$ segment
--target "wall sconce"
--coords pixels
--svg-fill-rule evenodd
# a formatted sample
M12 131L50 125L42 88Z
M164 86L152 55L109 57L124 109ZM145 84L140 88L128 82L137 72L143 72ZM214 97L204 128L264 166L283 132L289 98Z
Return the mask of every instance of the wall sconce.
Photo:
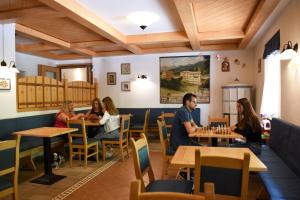
M9 68L10 68L14 71L12 72L19 73L20 72L17 68L14 61L11 61L10 64Z
M141 79L147 79L147 75L138 75L138 77L136 78Z
M294 58L296 56L297 56L298 47L298 43L294 44L294 47L291 41L287 41L289 42L283 46L283 50L280 55L280 59L283 60L288 60Z

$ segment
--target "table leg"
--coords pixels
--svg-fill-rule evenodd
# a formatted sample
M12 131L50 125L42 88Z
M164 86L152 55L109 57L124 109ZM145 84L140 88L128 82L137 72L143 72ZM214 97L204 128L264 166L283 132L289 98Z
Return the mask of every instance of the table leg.
M213 147L217 147L218 145L218 138L213 138L211 139L212 145Z
M51 160L51 138L45 137L43 138L44 150L44 175L31 181L31 182L40 184L49 185L50 185L62 179L63 178L65 178L65 176L60 175L56 175L52 173Z

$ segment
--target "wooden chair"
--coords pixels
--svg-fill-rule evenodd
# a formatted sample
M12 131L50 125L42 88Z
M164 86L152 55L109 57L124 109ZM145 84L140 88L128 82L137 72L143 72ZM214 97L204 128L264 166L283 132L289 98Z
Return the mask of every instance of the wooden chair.
M132 138L132 137L136 139L138 139L140 135L140 133L144 133L147 137L148 139L148 127L149 121L150 109L147 109L145 112L144 120L144 124L142 125L136 124L132 124L132 126L130 128L130 138Z
M130 194L130 200L180 200L214 200L214 185L211 183L205 183L205 194L203 195L197 195L181 193L173 192L144 192L142 191L141 182L140 180L136 180L131 183Z
M14 200L19 200L18 185L19 161L19 159L20 137L18 135L16 140L14 140L0 141L0 156L1 160L0 167L0 198L4 197L5 196L12 195ZM4 178L4 175L10 174L13 173L13 180L9 180L6 176Z
M128 141L129 137L130 121L130 114L126 115L122 115L121 120L120 133L120 137L117 139L103 139L102 142L103 162L106 158L106 147L109 146L115 146L119 147L122 159L123 162L124 160L124 151L126 148L128 159L129 157Z
M224 157L208 156L202 156L199 148L195 153L195 170L194 193L197 194L201 194L203 186L203 183L210 182L214 183L215 193L217 199L236 199L246 200L248 192L249 172L250 153L245 153L242 159Z
M162 153L163 159L163 166L162 170L161 179L164 179L164 176L168 174L168 169L170 165L170 162L173 156L172 152L169 151L169 140L167 136L167 128L164 120L157 120L158 127L159 131L159 135L160 139Z
M155 180L155 178L150 160L148 143L146 137L142 132L140 137L140 139L136 141L132 138L130 140L131 146L133 150L133 156L136 178L141 181L142 184L141 189L142 187L142 192L146 191L147 192L155 192L159 191L164 192L168 191L168 192L191 193L192 193L193 182L185 180ZM149 183L146 187L143 178L145 174L148 174L149 179Z
M168 130L168 133L170 133L172 126L172 122L175 116L175 113L166 113L162 112L160 116L160 119L164 121L165 121L166 126Z
M226 115L222 118L223 117L210 117L209 115L208 120L208 122L210 126L226 125L227 127L231 126L229 124L229 117L230 116Z
M84 166L86 169L87 165L87 158L95 155L96 157L96 161L98 164L99 160L98 141L94 138L88 138L87 135L86 131L86 127L84 119L79 119L81 120L68 120L67 122L67 126L69 127L73 127L75 126L79 128L79 132L77 133L70 133L68 134L69 142L69 151L70 163L70 167L72 167L73 162L73 157L77 155L79 156L79 160L81 161L81 157L83 154L84 158ZM93 150L90 154L88 149L92 149ZM76 150L77 148L77 151L73 151Z

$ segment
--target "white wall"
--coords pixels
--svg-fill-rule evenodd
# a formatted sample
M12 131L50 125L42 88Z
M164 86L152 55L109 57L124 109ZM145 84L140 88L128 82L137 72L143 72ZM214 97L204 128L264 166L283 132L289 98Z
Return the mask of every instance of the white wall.
M300 83L300 59L298 58L291 61L281 61L281 103L281 118L290 122L300 125L300 107L298 106L300 98L299 81ZM256 45L254 59L256 67L257 65L257 60L262 57L263 52L265 43L280 29L281 49L283 48L283 44L287 43L290 39L293 43L300 42L300 25L299 21L300 15L299 9L300 9L300 0L291 0L281 14L275 21L272 25ZM255 83L257 90L256 99L258 111L260 109L262 93L263 91L264 69L262 66L262 73L257 73L255 70ZM293 63L293 68L288 66Z
M112 97L117 107L128 108L141 108L148 107L152 108L167 107L180 107L180 104L160 104L159 61L159 57L168 56L199 55L199 52L185 53L161 54L111 57L99 58L93 58L94 73L94 77L99 80L99 96L102 98L106 96ZM201 55L211 55L211 61L210 72L211 78L210 82L211 86L210 90L211 95L209 104L201 104L197 106L201 109L201 123L205 125L207 122L208 115L215 116L222 116L222 93L221 86L233 82L235 78L239 78L240 82L247 83L252 85L254 84L253 69L253 55L252 50L238 50L236 51L204 52L201 52ZM221 72L221 62L216 59L216 54L220 54L223 57L228 57L231 65L230 72ZM117 72L117 85L107 85L106 80L107 72ZM131 75L121 75L121 63L131 63ZM131 91L127 92L121 91L121 81L131 81ZM145 74L149 77L147 81L136 81L137 74ZM241 65L237 65L232 62L236 59L240 59ZM241 67L244 62L246 64L245 68Z
M16 52L16 65L19 70L26 76L37 76L38 74L38 66L39 64L51 66L56 66L56 61L52 59L49 59L31 55L27 54L21 53Z

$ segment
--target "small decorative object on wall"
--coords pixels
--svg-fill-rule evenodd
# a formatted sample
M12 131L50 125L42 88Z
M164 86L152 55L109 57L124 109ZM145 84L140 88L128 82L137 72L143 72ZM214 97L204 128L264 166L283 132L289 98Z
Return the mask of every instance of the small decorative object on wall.
M130 68L130 63L122 63L121 66L121 74L130 74L131 73Z
M167 57L160 57L160 103L165 104L182 104L182 98L186 93L191 92L197 95L197 103L210 103L210 56L206 55L200 55L198 56L189 56Z
M0 90L10 90L11 88L11 84L10 79L8 79L0 78Z
M258 71L256 72L260 73L261 71L261 58L259 58L258 61Z
M107 72L107 85L116 85L116 72Z
M223 62L222 63L222 72L229 72L230 70L230 64L227 57L225 57Z
M121 91L130 91L130 81L123 81L125 82L121 82Z

